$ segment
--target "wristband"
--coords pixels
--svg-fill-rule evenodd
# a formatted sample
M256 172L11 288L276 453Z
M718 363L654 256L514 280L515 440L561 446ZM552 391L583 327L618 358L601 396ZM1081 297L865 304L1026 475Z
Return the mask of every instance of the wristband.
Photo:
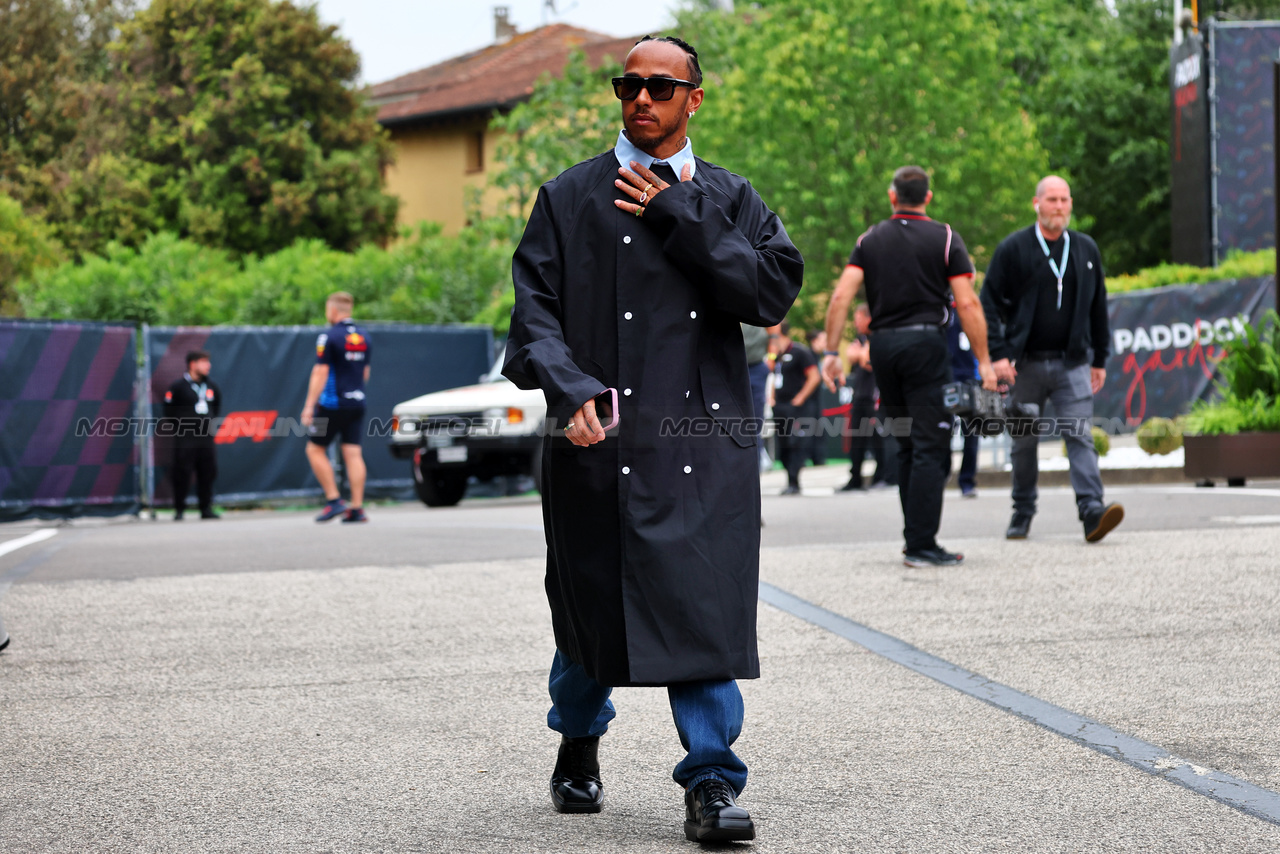
M834 356L838 357L840 353L836 350L824 350L824 357L829 356Z

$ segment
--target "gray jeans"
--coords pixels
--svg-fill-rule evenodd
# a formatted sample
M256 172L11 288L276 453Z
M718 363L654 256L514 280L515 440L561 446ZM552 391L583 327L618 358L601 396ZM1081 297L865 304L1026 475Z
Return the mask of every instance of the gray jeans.
M1093 411L1089 364L1069 366L1059 359L1042 361L1020 360L1017 364L1017 378L1013 388L1014 400L1021 403L1034 403L1043 411L1046 400L1052 401L1057 421L1052 435L1061 435L1066 443L1071 483L1076 496L1079 518L1083 520L1088 512L1103 505L1103 487L1090 428ZM1036 511L1038 466L1037 449L1043 431L1035 431L1030 435L1014 438L1012 450L1012 493L1014 512L1034 515Z

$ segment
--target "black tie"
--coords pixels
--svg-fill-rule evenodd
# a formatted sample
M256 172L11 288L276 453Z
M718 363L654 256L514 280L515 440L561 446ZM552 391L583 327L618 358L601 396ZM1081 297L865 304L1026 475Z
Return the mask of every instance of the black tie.
M649 169L660 179L668 184L673 184L680 182L671 166L665 162L654 162Z

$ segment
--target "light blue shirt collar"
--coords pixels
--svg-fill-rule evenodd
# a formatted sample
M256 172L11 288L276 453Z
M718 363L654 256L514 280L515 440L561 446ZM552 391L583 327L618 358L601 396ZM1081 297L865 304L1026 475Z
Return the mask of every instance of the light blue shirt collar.
M614 150L615 156L620 166L630 170L630 161L635 161L647 168L651 168L656 159L651 155L637 148L626 136L624 131L620 131ZM681 150L664 161L671 166L678 179L681 175L684 165L689 164L691 168L691 176L696 174L696 162L693 154L691 138L686 137L686 142Z

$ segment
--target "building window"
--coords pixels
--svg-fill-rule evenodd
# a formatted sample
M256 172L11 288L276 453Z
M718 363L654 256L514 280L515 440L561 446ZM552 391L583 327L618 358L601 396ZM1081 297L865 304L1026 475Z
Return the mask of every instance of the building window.
M468 173L476 173L484 171L484 130L478 130L468 135L467 139L466 162L466 169Z

